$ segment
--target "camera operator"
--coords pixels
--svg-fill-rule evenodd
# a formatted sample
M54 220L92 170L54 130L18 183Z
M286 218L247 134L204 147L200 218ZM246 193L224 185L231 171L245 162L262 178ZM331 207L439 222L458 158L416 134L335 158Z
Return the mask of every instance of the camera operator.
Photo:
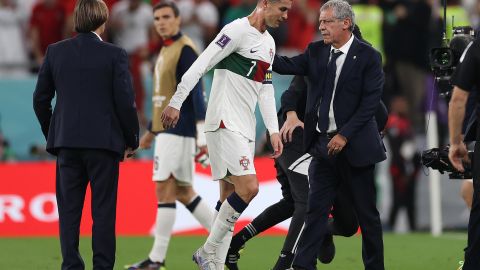
M462 125L465 115L465 106L471 90L480 89L480 79L478 76L480 65L480 41L476 40L469 45L460 59L461 67L457 70L453 80L454 88L449 107L449 127L450 141L449 158L453 166L461 172L465 171L463 162L469 162L468 157L468 152L466 146L463 142L462 129ZM465 250L465 262L463 266L464 270L480 269L480 238L480 203L479 199L480 185L480 164L477 162L473 164L473 200L468 229L468 244ZM480 152L479 146L480 134L478 131L476 137L476 142L474 153L474 159L478 160ZM479 107L480 101L480 95L477 95L477 108ZM480 117L480 111L477 109L476 115L477 121Z

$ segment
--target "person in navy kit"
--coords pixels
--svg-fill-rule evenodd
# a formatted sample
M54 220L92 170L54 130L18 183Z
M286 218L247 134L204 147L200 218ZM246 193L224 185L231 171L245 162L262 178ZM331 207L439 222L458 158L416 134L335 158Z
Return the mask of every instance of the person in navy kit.
M330 0L321 7L319 22L323 40L311 43L303 54L291 58L275 56L273 70L281 74L291 74L307 76L310 86L307 90L307 101L304 120L304 150L314 156L309 168L310 188L307 207L306 223L293 264L293 269L316 269L316 256L327 230L327 219L339 186L344 183L349 186L348 190L351 194L352 201L362 233L363 249L362 253L365 269L370 270L384 269L383 239L380 219L376 204L376 193L374 179L374 165L386 158L374 115L380 103L384 81L381 56L374 48L356 38L352 33L355 17L350 5L345 0Z
M79 34L75 37L48 46L45 58L38 75L38 79L33 98L33 107L47 142L47 152L57 156L56 171L56 193L59 217L61 253L63 258L61 269L86 269L78 249L79 241L79 230L87 184L90 183L92 196L91 205L93 222L92 231L93 269L113 269L115 261L115 231L116 209L119 163L124 157L131 155L138 146L139 127L134 100L134 93L128 67L128 58L124 50L101 40L100 35L104 30L108 15L108 8L102 0L79 0L76 4L74 15L75 29ZM56 101L53 112L51 102L55 95Z

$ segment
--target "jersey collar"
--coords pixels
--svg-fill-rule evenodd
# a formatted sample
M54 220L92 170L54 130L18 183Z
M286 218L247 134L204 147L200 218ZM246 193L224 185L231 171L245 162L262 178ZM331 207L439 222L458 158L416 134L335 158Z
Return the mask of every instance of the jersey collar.
M183 33L179 32L177 34L165 40L164 41L164 46L170 46L172 44L182 36L182 34Z

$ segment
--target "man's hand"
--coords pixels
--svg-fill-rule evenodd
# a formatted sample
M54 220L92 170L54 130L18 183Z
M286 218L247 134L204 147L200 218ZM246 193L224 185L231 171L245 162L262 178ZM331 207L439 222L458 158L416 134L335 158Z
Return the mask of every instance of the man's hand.
M466 147L464 143L454 143L456 144L451 144L449 148L449 158L452 164L455 168L456 169L461 172L464 172L464 169L462 161L470 162L469 158L468 157L468 152Z
M327 145L328 151L328 155L335 155L342 151L346 144L347 144L347 140L343 135L339 134L338 134L334 136Z
M172 107L168 106L167 106L162 113L161 118L163 125L164 128L166 129L175 127L179 119L179 115L180 111Z
M283 142L291 142L292 140L292 136L295 129L295 128L299 127L304 128L304 123L298 119L298 117L295 111L290 111L288 112L287 113L287 118L285 122L280 130L280 135L283 139Z
M275 133L270 136L270 138L271 144L274 151L272 155L270 156L273 158L277 158L281 155L283 150L283 146L279 133Z
M124 160L130 159L134 155L136 151L129 147L129 148L126 149L124 153Z
M146 131L142 137L141 137L139 145L139 149L150 149L153 141L156 135L148 131L147 132Z

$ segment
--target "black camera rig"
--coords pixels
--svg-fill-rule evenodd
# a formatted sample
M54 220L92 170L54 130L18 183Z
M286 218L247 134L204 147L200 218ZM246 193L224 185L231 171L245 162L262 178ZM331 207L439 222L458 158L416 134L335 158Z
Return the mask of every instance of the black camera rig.
M455 169L448 158L449 148L448 146L443 148L434 148L423 151L421 160L423 165L430 168L434 170L438 170L441 174L448 173L450 179L471 179L472 177L473 151L469 151L468 154L470 162L463 162L464 172L460 172Z
M440 96L445 98L449 103L453 89L451 81L453 75L467 46L475 39L475 33L472 27L466 26L453 27L453 33L450 43L446 37L446 23L444 20L443 42L442 47L432 49L430 53L430 64ZM441 148L434 148L423 151L421 160L423 165L439 171L443 174L448 173L450 179L472 179L472 173L473 151L468 152L471 163L464 162L464 172L460 172L455 169L448 158L449 146ZM470 135L464 138L473 137L470 133L477 128L472 128L467 131ZM444 18L446 18L446 1L444 1Z
M430 53L430 64L435 80L437 86L441 96L445 98L449 101L453 87L451 80L453 74L457 66L464 51L470 42L474 40L475 33L471 26L461 26L457 27L453 27L453 32L452 39L449 43L445 36L444 37L442 47L432 49Z

